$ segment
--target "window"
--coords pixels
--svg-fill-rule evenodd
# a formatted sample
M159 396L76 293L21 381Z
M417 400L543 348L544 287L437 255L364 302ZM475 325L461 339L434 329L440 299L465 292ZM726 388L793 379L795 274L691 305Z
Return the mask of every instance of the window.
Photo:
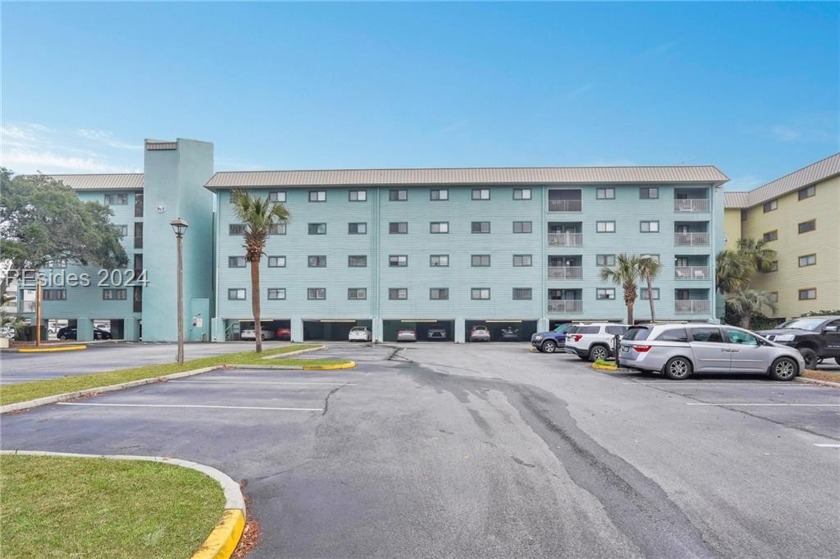
M746 222L748 218L748 210L746 209L741 209L740 214L740 218L741 222Z
M136 191L134 194L134 217L144 217L144 196L142 191Z
M142 295L143 291L142 287L133 287L133 312L142 312Z
M389 288L389 300L407 300L407 288Z
M600 187L602 188L597 188L596 193L596 199L615 199L615 189L612 187Z
M279 203L286 203L286 191L273 191L269 193L269 198L268 198L270 202Z
M43 300L66 300L66 289L42 289L42 294Z
M808 254L810 255L800 256L799 259L799 267L804 267L816 265L816 254Z
M449 267L449 255L430 255L430 267Z
M444 234L449 233L449 222L430 222L430 232L434 234Z
M308 196L309 202L326 202L327 194L325 190L310 190Z
M615 226L615 221L597 221L596 224L596 231L599 233L614 233L616 229Z
M643 187L639 189L639 199L659 199L659 194L658 187Z
M653 288L649 290L646 288L640 288L640 300L650 300L652 294L653 300L659 300L660 296L660 292L659 288Z
M779 301L779 297L778 292L770 292L769 295L770 300L774 303L778 303Z
M803 200L815 196L815 184L807 187L803 188L798 191L798 199Z
M326 288L307 288L307 298L310 300L326 300Z
M532 221L513 221L513 233L532 233Z
M407 255L389 255L389 267L407 267Z
M326 255L309 255L308 258L308 267L326 267L327 263L327 259Z
M408 222L389 222L389 234L407 234L408 230Z
M351 202L365 202L367 199L367 190L350 190L348 194L348 200Z
M430 300L449 300L449 288L430 288Z
M127 205L128 201L128 194L105 194L105 205Z
M763 234L763 238L764 242L768 242L775 241L778 239L778 231L776 230L772 230L774 231L767 232Z
M430 192L430 200L435 201L443 201L448 200L448 189L431 189Z
M779 266L778 261L771 261L768 267L768 272L776 272L779 270Z
M472 200L490 200L490 189L472 189Z
M471 288L471 300L490 300L490 288Z
M475 234L476 233L490 233L490 222L486 221L482 222L471 222L471 232Z
M269 230L269 235L286 235L286 223L275 223L270 225Z
M115 225L114 227L116 228L120 236L123 237L127 236L128 230L128 226L126 225Z
M814 300L817 298L816 293L816 288L808 288L806 289L800 289L798 292L798 300Z
M246 300L246 289L242 288L229 288L228 291L228 300Z
M778 200L774 199L764 203L763 205L763 209L764 213L768 213L768 212L776 210L778 207Z
M658 254L641 254L640 257L644 259L649 259L655 261L655 262L660 263L660 255Z
M366 288L348 288L348 300L366 300Z
M349 255L348 258L348 267L367 267L367 255Z
M596 266L604 266L609 267L614 266L616 262L616 258L614 254L600 254L596 256Z
M513 254L513 267L528 267L532 266L532 255L528 254Z
M799 234L800 234L816 230L816 221L817 220L813 219L808 221L799 223L798 226L798 230Z
M242 268L246 267L246 261L244 256L230 256L228 259L228 268Z
M720 343L723 341L719 328L709 327L700 327L696 328L692 328L690 332L691 337L691 341L700 342Z
M512 288L512 300L532 300L532 288Z
M327 232L327 223L308 223L308 235L325 235Z
M664 330L655 340L661 341L684 342L688 342L688 338L687 331L683 328L673 328L675 329Z
M286 300L286 288L268 288L267 292L267 296L268 300Z
M229 235L233 236L236 235L243 235L245 231L245 224L229 224Z
M407 190L403 189L390 189L389 192L389 201L407 201Z
M356 234L363 235L367 233L367 224L364 222L359 222L355 223L348 223L348 234Z
M615 300L615 288L596 288L596 299L601 300Z
M513 200L532 200L532 193L530 188L513 188Z
M286 267L286 256L268 256L268 268L277 268Z
M659 232L659 221L640 221L640 231L643 233L652 233Z
M490 255L471 255L471 267L485 267L490 266Z

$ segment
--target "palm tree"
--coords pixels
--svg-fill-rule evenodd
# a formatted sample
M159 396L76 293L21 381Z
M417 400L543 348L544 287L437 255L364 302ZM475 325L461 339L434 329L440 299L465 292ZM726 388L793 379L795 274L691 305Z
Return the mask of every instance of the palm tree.
M260 353L262 349L259 264L269 235L272 229L289 221L290 215L287 209L282 203L270 201L266 198L252 197L248 192L236 190L232 192L233 209L235 214L245 227L244 234L245 261L250 263L252 298L252 310L255 328L256 353Z
M633 309L637 296L637 286L636 281L639 277L639 264L640 258L636 256L630 256L626 254L620 254L617 258L615 268L602 267L600 271L600 276L602 280L609 281L616 285L621 286L624 292L624 301L627 308L627 324L633 325Z
M752 272L751 267L742 254L738 252L730 250L725 250L718 253L716 257L716 287L719 292L724 293L732 293L748 285L750 276Z
M639 276L645 280L647 285L651 314L651 322L655 322L655 318L654 299L652 289L652 281L656 278L660 271L661 267L660 261L656 258L648 256L643 256L639 258L637 265L638 267Z
M751 320L753 315L761 312L764 307L769 308L774 314L777 309L775 302L769 292L755 289L746 288L737 291L730 296L727 301L731 306L733 310L741 316L740 325L743 328L749 329Z
M753 271L756 271L765 273L770 271L772 263L776 257L776 252L766 247L766 241L747 238L740 238L737 242L737 251L744 257L751 267Z

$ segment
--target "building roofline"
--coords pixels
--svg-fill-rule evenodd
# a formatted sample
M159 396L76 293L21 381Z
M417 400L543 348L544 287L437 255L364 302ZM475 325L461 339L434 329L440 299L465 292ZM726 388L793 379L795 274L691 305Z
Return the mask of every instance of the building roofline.
M840 152L830 156L769 182L750 191L743 192L725 192L725 208L750 208L787 194L840 175Z

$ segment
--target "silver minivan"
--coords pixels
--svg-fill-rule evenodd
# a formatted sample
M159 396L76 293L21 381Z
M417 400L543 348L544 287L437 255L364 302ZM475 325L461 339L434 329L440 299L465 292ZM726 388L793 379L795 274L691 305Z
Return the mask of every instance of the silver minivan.
M731 326L721 326L706 324L642 324L630 328L621 341L617 362L620 367L642 371L660 372L670 379L681 380L689 377L695 372L705 373L758 372L769 374L774 380L791 380L805 370L804 360L797 350L767 340L750 331Z

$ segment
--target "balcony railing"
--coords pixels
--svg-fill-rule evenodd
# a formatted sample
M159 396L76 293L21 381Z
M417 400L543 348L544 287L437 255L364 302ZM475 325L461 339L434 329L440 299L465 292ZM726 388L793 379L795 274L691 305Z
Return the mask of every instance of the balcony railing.
M709 199L676 199L674 202L674 211L680 213L688 213L709 212Z
M689 314L708 313L710 308L710 300L677 300L675 303L675 312L678 314Z
M583 300L548 300L548 313L582 313Z
M582 202L579 200L549 200L549 212L562 212L581 211L582 207Z
M548 233L548 242L550 246L582 246L583 233Z
M570 266L554 267L550 266L548 269L548 279L582 279L582 267L578 266Z
M680 280L707 280L710 276L708 266L677 266L675 270L675 279Z
M675 237L674 240L675 246L709 246L709 233L675 233Z

